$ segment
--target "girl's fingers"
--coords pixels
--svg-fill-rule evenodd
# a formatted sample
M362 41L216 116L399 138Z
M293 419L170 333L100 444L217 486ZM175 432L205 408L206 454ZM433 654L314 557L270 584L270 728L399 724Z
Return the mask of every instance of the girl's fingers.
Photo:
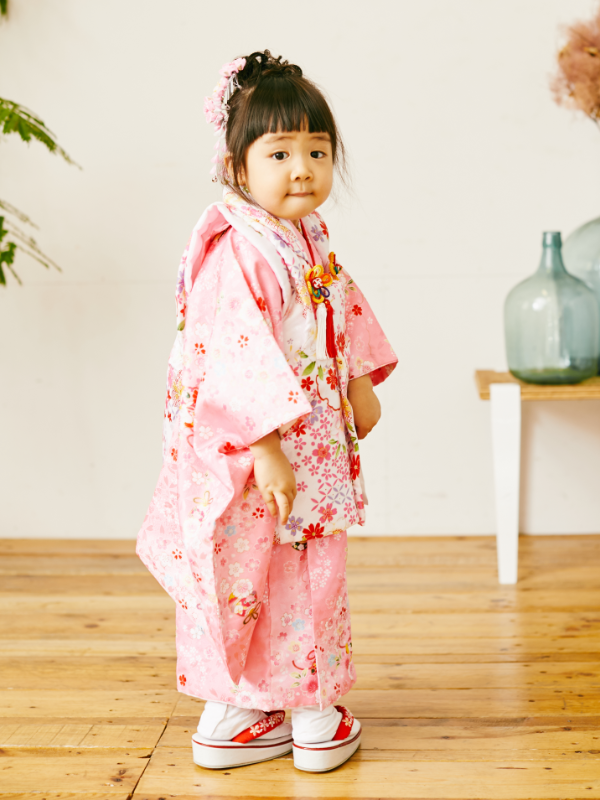
M272 493L263 494L263 499L272 517L276 517L278 513L277 503Z
M279 510L281 523L284 524L287 522L292 506L293 502L293 498L288 498L288 496L281 492L275 492L274 495Z

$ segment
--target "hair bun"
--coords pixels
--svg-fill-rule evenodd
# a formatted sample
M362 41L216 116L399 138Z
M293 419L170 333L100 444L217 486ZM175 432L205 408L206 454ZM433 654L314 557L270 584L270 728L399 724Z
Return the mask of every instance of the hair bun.
M245 68L238 73L238 81L240 86L245 88L255 84L263 77L269 76L288 75L294 75L301 77L303 73L300 67L283 60L282 56L274 57L268 49L264 51L257 51L245 57L246 61Z

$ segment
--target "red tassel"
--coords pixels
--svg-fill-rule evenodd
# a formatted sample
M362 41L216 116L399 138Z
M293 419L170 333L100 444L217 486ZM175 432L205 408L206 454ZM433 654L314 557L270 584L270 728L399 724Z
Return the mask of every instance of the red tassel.
M326 325L326 341L328 356L331 358L335 358L337 354L335 339L335 335L333 319L333 309L330 302L326 301L327 316Z

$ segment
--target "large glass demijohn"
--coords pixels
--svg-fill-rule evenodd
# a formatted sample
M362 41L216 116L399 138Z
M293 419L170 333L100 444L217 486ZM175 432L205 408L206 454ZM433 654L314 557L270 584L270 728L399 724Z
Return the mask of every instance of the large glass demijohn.
M600 312L600 218L596 218L576 229L566 240L563 247L563 257L565 265L569 272L584 281L595 294L597 304Z
M600 319L599 309L593 292L585 283L567 272L563 263L561 233L546 231L543 235L543 249L539 268L533 275L513 288L506 299L504 311L506 349L509 369L514 376L529 383L544 384L574 384L597 374L600 351Z

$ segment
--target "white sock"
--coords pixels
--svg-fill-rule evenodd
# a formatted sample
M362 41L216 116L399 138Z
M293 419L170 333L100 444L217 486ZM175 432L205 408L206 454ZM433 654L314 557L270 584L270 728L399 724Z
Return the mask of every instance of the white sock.
M342 714L332 705L320 711L317 705L291 708L293 737L295 741L310 744L332 741L342 719Z
M205 707L198 724L198 733L204 737L222 741L231 741L235 736L265 718L267 714L261 710L240 708L230 704L214 701L206 701ZM283 724L264 734L261 738L266 739L277 738L291 734L291 727L288 722Z

